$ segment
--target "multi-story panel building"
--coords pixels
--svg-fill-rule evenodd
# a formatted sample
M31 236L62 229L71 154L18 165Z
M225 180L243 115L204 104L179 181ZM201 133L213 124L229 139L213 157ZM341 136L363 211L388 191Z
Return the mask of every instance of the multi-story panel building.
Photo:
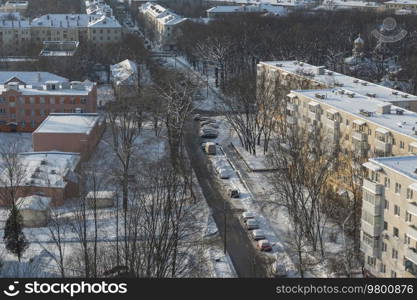
M20 49L31 41L31 35L30 20L22 19L18 13L14 14L0 13L0 51L1 55L12 55L18 53Z
M139 10L144 18L146 23L152 30L154 35L154 39L161 44L163 48L167 49L171 49L175 47L176 41L178 37L182 34L181 25L188 19L180 16L166 8L165 8L158 4L147 2L140 7Z
M97 102L97 91L96 84L91 82L70 82L48 81L43 85L29 86L21 85L17 82L10 82L4 85L0 86L0 131L22 131L31 132L51 113L69 113L96 112Z
M361 249L365 256L365 269L370 276L385 277L417 277L417 156L390 157L370 159L364 166L367 174L363 182L363 197L361 231Z
M333 142L339 144L342 150L351 151L361 158L382 156L417 154L417 113L402 108L380 100L356 94L343 88L293 91L288 95L287 114L295 123L304 128L314 127L333 132Z
M417 96L380 85L362 80L326 69L322 66L315 66L305 63L297 61L270 61L268 62L260 62L258 65L258 79L264 76L274 79L274 84L278 85L283 92L284 95L289 93L291 89L311 89L342 88L358 95L391 103L397 106L417 112Z

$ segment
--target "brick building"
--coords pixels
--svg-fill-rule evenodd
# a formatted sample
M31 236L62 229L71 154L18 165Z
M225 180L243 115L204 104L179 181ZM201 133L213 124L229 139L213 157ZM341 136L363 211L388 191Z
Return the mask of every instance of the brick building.
M19 82L13 81L0 86L0 131L17 131L30 132L34 131L43 120L51 113L89 113L96 112L97 104L97 89L96 84L88 81L82 82L75 81L69 82L63 82L55 81L47 81L43 84L37 85L23 85Z
M102 135L105 127L105 120L95 113L73 114L58 113L60 114L50 114L32 134L33 147L34 151L57 151L80 153L82 159L87 159L94 150Z

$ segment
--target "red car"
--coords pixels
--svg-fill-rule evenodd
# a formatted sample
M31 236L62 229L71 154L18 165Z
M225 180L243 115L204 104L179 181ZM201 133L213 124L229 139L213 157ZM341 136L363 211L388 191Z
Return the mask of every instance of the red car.
M267 252L272 251L272 246L268 240L264 239L265 240L259 240L257 243L257 248L261 251L265 251Z

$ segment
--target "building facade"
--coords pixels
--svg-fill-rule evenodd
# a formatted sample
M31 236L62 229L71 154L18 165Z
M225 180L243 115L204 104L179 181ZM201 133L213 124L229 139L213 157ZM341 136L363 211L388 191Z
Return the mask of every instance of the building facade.
M147 27L152 32L153 38L156 41L165 49L173 49L175 46L177 38L182 34L181 26L187 19L158 4L148 2L139 7L139 11L141 15L144 20Z
M410 156L375 158L364 164L366 171L366 177L363 182L363 196L361 230L361 249L365 256L365 269L370 276L383 277L417 277L417 160L417 156Z
M0 131L19 131L30 132L34 131L43 120L51 113L92 113L96 112L97 106L97 88L95 83L89 82L70 82L48 81L41 85L31 86L22 85L18 82L12 82L0 86Z

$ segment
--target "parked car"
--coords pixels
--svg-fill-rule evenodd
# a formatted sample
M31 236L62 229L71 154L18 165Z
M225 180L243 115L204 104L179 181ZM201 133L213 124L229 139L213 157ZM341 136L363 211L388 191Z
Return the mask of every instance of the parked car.
M200 126L203 126L201 127L213 124L216 124L217 121L213 119L207 118L207 119L203 121L204 120L199 119L203 122L200 123Z
M256 241L260 240L264 240L265 239L265 235L263 231L264 230L256 229L258 230L253 230L252 233L252 238Z
M218 137L218 133L216 132L207 132L201 131L200 133L200 137L203 138L210 138L208 139L216 138Z
M246 222L246 221L250 219L254 219L256 216L257 215L253 212L249 211L245 212L243 212L241 216L241 220L242 219L245 224Z
M259 225L256 219L248 219L246 222L246 228L247 230L251 230L258 229L259 227Z
M205 153L209 154L210 155L216 155L217 150L217 146L216 143L211 142L207 142L206 144L205 142Z
M233 171L233 170L227 167L223 167L225 168L219 168L217 171L219 175L220 179L229 179Z
M218 134L218 131L214 129L204 128L203 127L200 131L200 136L203 138L217 138Z
M272 250L272 246L269 241L270 240L262 239L264 240L259 240L257 243L257 248L261 251L270 251Z
M194 116L194 120L197 121L205 121L209 119L209 118L205 116L201 116L200 114L195 114Z
M234 188L230 188L229 190L229 194L231 198L238 198L240 197L240 193L238 189Z

